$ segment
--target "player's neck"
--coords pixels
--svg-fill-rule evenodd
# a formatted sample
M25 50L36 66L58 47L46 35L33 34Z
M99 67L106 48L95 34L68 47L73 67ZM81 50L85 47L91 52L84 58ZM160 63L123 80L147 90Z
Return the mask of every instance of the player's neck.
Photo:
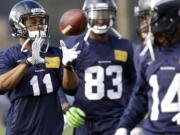
M92 39L99 42L104 42L108 40L108 34L103 34L99 35L92 32L91 31L90 38Z

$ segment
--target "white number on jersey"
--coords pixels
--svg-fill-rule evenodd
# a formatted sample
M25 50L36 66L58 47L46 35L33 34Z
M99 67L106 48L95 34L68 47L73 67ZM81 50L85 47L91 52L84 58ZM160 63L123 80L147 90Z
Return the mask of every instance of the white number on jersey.
M85 96L90 100L98 100L102 99L105 95L106 90L107 92L107 97L111 99L120 99L122 95L122 67L118 65L110 65L112 66L108 66L105 70L104 68L100 66L96 66L90 67L85 70ZM112 84L117 87L117 91L116 91L113 89L109 89L105 90L105 86L106 84L104 83L105 77L112 76L114 72L115 74L116 72L116 77L112 79ZM93 87L96 87L96 92L93 92Z
M158 109L159 103L160 103L160 106L161 110L163 113L178 112L180 111L180 82L179 84L180 80L180 74L176 74L171 83L161 103L160 102L159 99L158 97L159 87L157 76L158 75L152 75L150 79L150 84L153 88L152 96L153 100L153 102L151 115L150 119L155 121L158 120L159 112L159 107ZM173 102L176 96L177 96L178 101L177 102ZM166 83L165 81L164 83Z
M30 83L32 86L34 96L39 96L40 94L40 90L38 80L38 76L36 75L34 75L30 81ZM43 79L43 83L44 83L46 87L47 93L49 93L53 92L53 88L51 79L50 74L46 74Z

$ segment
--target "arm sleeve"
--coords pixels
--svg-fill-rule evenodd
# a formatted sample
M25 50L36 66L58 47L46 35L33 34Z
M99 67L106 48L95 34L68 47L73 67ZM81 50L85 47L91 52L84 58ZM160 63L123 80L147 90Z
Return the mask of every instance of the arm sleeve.
M137 79L133 92L132 96L127 108L125 109L124 113L121 118L118 128L120 127L124 127L130 130L136 126L144 117L147 111L148 104L147 103L147 90L149 86L145 79L143 75L143 70L142 68L138 71L142 71L138 73Z
M0 52L0 75L5 73L11 69L9 63L8 64L8 59L4 52ZM2 95L6 93L5 91L1 90L0 91L0 95Z
M2 95L6 93L7 92L5 92L1 90L0 91L0 95Z
M0 52L0 74L1 74L5 73L11 69L10 64L8 60L8 58L5 53L6 52Z
M144 47L143 45L134 45L137 47L133 50L135 50L134 60L136 71L138 71L141 59L142 59L140 55L140 54Z
M122 81L123 81L124 87L123 85L125 100L126 100L125 102L127 105L132 94L133 89L136 81L136 73L134 65L133 56L134 55L132 46L130 46L130 48L128 50L128 59L125 66L123 74L123 78L124 77Z

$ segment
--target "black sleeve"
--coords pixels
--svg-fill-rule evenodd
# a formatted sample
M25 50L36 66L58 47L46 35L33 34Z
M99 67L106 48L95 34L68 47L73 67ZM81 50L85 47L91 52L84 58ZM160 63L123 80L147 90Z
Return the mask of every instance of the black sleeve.
M148 81L147 83L144 77L142 72L143 70L142 68L138 74L136 83L134 88L133 93L127 108L125 109L124 113L121 118L120 122L118 126L118 128L120 127L124 127L130 130L134 128L144 117L147 112L148 105L147 92L149 88L149 86Z

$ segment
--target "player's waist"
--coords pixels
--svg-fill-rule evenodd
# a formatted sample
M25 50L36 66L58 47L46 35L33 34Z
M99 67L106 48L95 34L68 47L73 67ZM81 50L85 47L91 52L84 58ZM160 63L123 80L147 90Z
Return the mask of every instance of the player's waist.
M178 135L176 134L180 135L180 130L179 126L175 123L172 123L171 120L167 120L162 122L153 121L147 120L144 124L144 130L146 130L148 132L155 133L159 135L163 134L164 135Z
M122 112L110 113L101 112L97 113L91 113L85 112L86 114L86 120L95 120L110 119L117 119L118 117L118 120L121 116L123 112L121 111Z

